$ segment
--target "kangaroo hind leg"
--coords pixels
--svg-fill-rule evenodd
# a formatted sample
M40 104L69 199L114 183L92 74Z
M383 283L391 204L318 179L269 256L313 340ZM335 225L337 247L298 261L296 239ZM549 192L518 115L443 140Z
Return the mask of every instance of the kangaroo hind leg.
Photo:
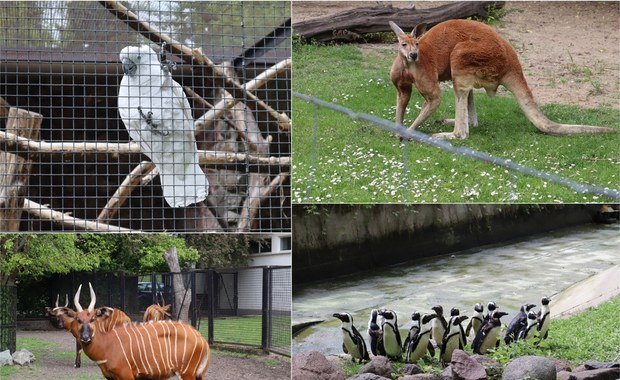
M455 100L456 104L455 111L454 128L453 132L436 133L432 135L433 138L440 139L464 139L468 137L469 133L469 125L470 121L469 110L469 98L472 98L471 104L473 106L473 96L471 88L458 89L455 83Z
M478 119L474 101L474 96L473 91L470 91L467 100L468 101L467 106L469 126L472 127L478 127ZM445 119L441 121L442 124L451 126L455 127L455 119Z

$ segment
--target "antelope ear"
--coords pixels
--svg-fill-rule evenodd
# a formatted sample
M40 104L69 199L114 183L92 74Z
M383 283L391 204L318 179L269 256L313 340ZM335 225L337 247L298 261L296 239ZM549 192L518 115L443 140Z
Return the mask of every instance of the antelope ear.
M425 23L420 23L422 24L418 24L411 33L411 35L417 38L419 38L426 32L427 28L427 24Z

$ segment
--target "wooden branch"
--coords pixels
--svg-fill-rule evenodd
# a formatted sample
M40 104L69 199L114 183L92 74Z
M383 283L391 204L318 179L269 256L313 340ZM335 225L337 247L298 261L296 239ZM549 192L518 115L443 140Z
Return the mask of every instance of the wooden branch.
M132 28L153 42L160 44L166 41L166 47L172 53L179 56L185 63L203 68L205 77L213 77L217 83L222 83L224 89L230 93L236 99L240 101L247 101L248 106L255 110L259 108L267 111L272 121L276 122L280 129L285 129L279 125L290 125L290 120L286 115L280 114L242 86L223 74L208 57L204 56L199 49L192 49L164 34L155 29L147 23L139 20L136 14L130 11L117 1L108 0L104 0L99 2L113 14Z
M18 232L21 220L22 208L28 182L28 178L31 168L31 162L26 158L22 157L10 150L5 151L0 151L0 231L5 232ZM18 108L10 107L8 111L6 126L6 130L14 133L16 137L27 139L36 139L39 137L40 127L43 120L43 116L39 114Z
M239 223L237 228L237 232L248 232L251 228L251 221L256 219L256 216L263 200L276 190L277 188L281 186L289 175L289 173L283 172L274 178L269 184L269 185L256 188L255 194L251 194L247 197L239 219Z
M25 199L23 209L26 212L42 220L48 220L56 224L58 224L70 230L80 230L102 232L142 232L140 231L134 230L102 223L95 221L90 221L69 216L69 215L61 212L55 211L46 206L37 203L28 199Z
M490 7L501 8L506 4L502 1L472 1L468 2L452 2L438 7L425 9L405 8L395 8L391 6L358 8L349 10L323 17L300 22L293 25L294 33L309 41L314 40L318 42L338 41L343 42L358 41L364 34L379 32L390 32L389 21L395 21L405 32L409 32L421 23L427 23L429 28L440 22L450 19L460 19L474 16L486 17Z
M33 160L41 158L51 158L59 161L80 159L80 161L98 161L100 155L109 156L116 158L132 154L141 155L140 147L136 142L122 143L76 142L56 142L52 143L41 141L36 141L0 130L0 150L8 151L28 160ZM211 168L223 168L231 170L245 171L246 162L250 164L249 171L271 173L283 171L290 171L291 157L260 157L238 153L199 150L200 164Z
M129 175L124 180L119 187L108 201L98 216L97 221L101 223L107 223L115 217L118 211L123 204L136 187L145 185L151 182L153 179L159 172L158 168L151 162L143 161L133 169Z
M232 96L226 96L221 100L209 111L195 121L196 134L212 129L212 126L215 121L223 118L226 111L234 106L236 102ZM253 92L265 85L270 80L278 75L282 72L287 70L291 70L292 64L291 59L286 59L267 69L252 80L248 81L244 86L248 91ZM279 128L284 131L289 131L291 126L290 121L286 115L282 113L282 117L289 121L288 122L279 124Z

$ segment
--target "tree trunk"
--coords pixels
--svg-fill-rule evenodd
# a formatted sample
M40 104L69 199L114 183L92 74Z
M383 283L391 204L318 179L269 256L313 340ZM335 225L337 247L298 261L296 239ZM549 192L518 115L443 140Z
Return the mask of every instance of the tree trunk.
M174 298L175 312L174 318L178 318L179 321L188 322L189 320L189 313L191 298L191 289L186 289L178 258L176 247L173 247L164 254L164 258L172 273L172 293Z
M22 210L31 167L31 163L15 154L8 152L0 151L0 232L14 232L18 231L21 218ZM18 136L30 139L38 139L41 125L43 119L42 115L17 108L11 107L8 112L6 127L6 131L14 134ZM5 109L4 105L0 108ZM2 114L6 113L2 110Z
M326 42L330 41L349 42L363 40L363 34L378 32L390 32L389 21L393 21L406 31L410 31L417 25L421 23L427 23L429 28L443 21L451 19L460 19L475 16L483 18L487 16L491 7L498 8L503 8L506 3L493 1L454 2L434 8L418 10L414 8L395 8L391 6L384 6L360 8L345 11L332 15L300 22L293 24L294 33L299 35L306 40L314 40L318 42Z

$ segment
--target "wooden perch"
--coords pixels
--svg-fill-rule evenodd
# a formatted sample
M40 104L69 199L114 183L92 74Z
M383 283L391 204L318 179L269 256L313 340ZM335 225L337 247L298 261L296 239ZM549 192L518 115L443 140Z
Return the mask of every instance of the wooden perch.
M250 108L255 109L262 109L267 111L272 121L276 122L279 128L283 130L290 129L290 119L285 114L280 114L253 94L227 76L219 69L215 65L209 58L203 55L199 49L192 49L164 34L155 29L147 23L139 20L138 16L116 1L109 0L99 1L104 7L130 27L152 41L159 44L166 41L166 48L172 53L180 57L185 63L203 68L205 77L214 77L218 84L221 82L224 89L230 93L234 98L241 101L245 100Z
M97 218L97 221L101 223L107 223L115 217L119 209L125 202L136 187L150 183L159 172L155 164L147 161L143 161L137 166L132 171L125 179L109 200L100 213Z
M37 203L28 199L25 199L23 209L26 212L42 220L47 220L65 227L69 230L79 230L103 232L141 232L138 231L116 226L106 224L95 221L90 221L72 217L64 213L53 210L46 206Z
M262 202L266 198L282 185L290 173L281 173L273 179L267 186L258 186L254 187L247 199L249 200L245 205L240 216L237 228L237 232L247 232L252 228L251 223L255 219Z
M30 160L41 158L52 158L59 161L80 159L82 161L98 161L101 155L116 157L134 154L141 155L140 146L136 142L124 143L72 142L51 142L37 141L6 132L0 130L0 150L9 151L25 159ZM247 170L257 172L271 172L290 171L291 157L258 157L241 153L236 153L199 150L200 165L216 168L227 168L231 170L245 170L246 163L251 164Z
M19 231L23 203L31 167L31 162L26 158L20 156L10 149L3 149L0 153L0 232L15 232ZM14 133L15 137L22 138L27 140L39 138L40 127L43 120L43 116L39 114L18 108L10 107L7 116L6 130Z
M326 42L331 41L350 42L359 40L364 34L378 32L390 32L389 21L395 21L404 31L409 32L417 25L421 23L427 23L429 28L443 21L451 19L461 19L471 17L487 17L490 8L503 8L506 3L493 1L473 1L471 2L454 2L433 8L426 9L404 8L395 8L391 6L358 8L323 17L300 22L293 25L294 33L309 41Z

